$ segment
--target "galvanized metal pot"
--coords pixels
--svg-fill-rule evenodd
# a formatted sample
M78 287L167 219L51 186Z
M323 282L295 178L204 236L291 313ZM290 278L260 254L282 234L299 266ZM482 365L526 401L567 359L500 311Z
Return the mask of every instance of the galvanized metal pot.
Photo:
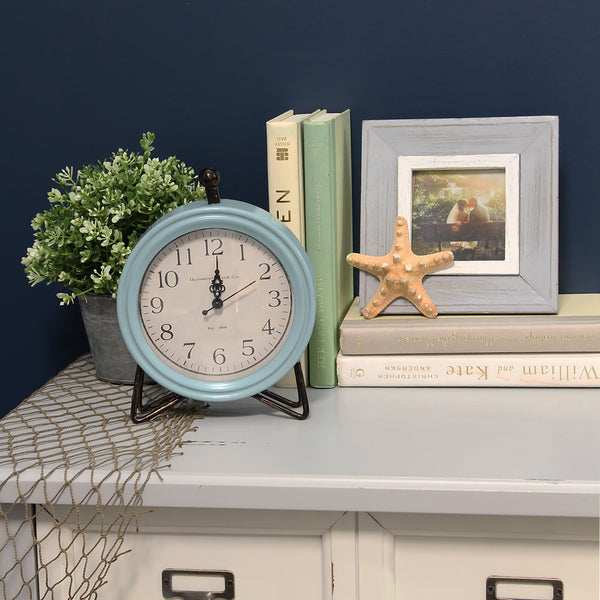
M78 298L81 312L98 378L104 381L120 384L133 384L137 365L126 346L122 337L117 316L116 299L106 295L100 295L88 294L87 296Z

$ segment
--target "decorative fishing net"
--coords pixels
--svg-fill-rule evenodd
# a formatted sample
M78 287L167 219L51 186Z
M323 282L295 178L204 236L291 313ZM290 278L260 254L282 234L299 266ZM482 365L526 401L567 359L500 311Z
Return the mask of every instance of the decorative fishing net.
M142 495L147 482L169 466L169 460L180 451L187 433L194 430L193 421L200 416L195 404L184 405L152 421L136 425L129 418L131 388L102 382L96 378L91 358L86 355L72 364L0 421L0 498L4 502L0 508L0 598L10 600L43 599L91 600L98 597L98 591L107 580L111 564L127 551L125 534L136 526L137 518L144 513ZM50 516L54 525L38 535L35 517L43 512ZM158 386L147 386L145 392L148 402L165 391ZM85 505L95 507L92 518L83 518L81 508ZM105 515L106 506L117 507L117 517ZM69 521L68 533L64 526Z

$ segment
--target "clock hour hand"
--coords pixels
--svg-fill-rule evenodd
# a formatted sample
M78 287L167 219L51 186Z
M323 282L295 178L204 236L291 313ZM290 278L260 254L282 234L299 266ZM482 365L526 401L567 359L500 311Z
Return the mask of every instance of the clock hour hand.
M224 299L218 298L219 304L219 306L215 306L215 302L217 298L213 298L212 305L209 309L202 310L202 314L207 315L212 309L216 309L221 308L224 302L230 299L256 283L256 280L253 280Z
M222 307L223 301L221 298L222 294L226 289L220 276L220 273L218 261L218 256L216 256L216 263L215 272L208 290L212 293L214 297L212 301L212 308L218 309Z

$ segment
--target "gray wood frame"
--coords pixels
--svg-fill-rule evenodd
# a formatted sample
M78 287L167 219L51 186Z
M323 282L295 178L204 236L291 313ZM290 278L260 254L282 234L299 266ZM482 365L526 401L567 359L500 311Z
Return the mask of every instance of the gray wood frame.
M558 116L537 116L531 117L363 121L362 141L361 226L360 253L378 256L386 255L391 247L393 224L398 212L398 160L399 156L474 155L516 153L520 156L519 238L519 273L515 275L449 275L431 273L425 280L424 287L441 313L553 313L557 311L558 293ZM375 293L379 282L374 276L361 271L359 277L359 290L361 310ZM384 312L390 314L419 313L406 299L396 299Z

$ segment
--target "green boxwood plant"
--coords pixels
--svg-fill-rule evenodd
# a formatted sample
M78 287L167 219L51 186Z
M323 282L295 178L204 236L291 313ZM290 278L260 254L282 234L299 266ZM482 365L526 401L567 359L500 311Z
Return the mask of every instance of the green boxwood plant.
M90 294L116 295L119 278L126 260L139 238L154 221L175 207L207 197L193 170L175 157L162 160L152 157L154 134L147 131L139 142L144 153L135 153L120 149L108 159L97 164L85 166L75 174L72 167L65 168L52 180L58 185L47 194L51 207L35 216L32 222L34 242L22 260L30 284L58 282L68 291L56 294L62 305L71 303L79 296Z

